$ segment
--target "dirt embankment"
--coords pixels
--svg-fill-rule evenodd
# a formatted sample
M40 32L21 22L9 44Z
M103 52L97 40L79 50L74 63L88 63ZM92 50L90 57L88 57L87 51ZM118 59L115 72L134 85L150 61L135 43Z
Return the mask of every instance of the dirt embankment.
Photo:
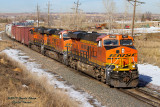
M138 51L139 64L140 63L147 63L156 65L160 67L160 33L157 33L153 34L147 34L140 36L135 37L135 45Z
M4 50L4 49L13 47L14 46L12 42L4 41L0 41L0 51Z
M8 41L2 39L3 37L4 35L5 37L5 33L0 33L0 52L5 49L8 48L10 48L16 46L16 44L14 42Z
M56 90L52 87L46 85L42 85L42 84L46 84L45 81L45 79L39 80L35 80L36 77L27 73L23 71L19 67L13 66L15 63L11 61L7 60L6 56L1 55L0 58L0 97L0 107L4 107L9 106L16 107L34 106L43 107L47 107L51 106L56 107L74 107L78 105L73 101L68 98L68 96L63 93L59 92L61 91ZM46 88L50 89L50 91L48 90L46 90Z

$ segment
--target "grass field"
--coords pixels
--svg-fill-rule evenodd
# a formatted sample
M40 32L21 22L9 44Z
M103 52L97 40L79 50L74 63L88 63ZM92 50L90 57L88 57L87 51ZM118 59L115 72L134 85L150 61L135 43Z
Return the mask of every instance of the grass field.
M0 23L0 31L5 31L5 27L6 23Z
M0 51L4 50L5 49L13 46L14 45L10 42L6 41L0 41Z
M135 45L138 51L138 55L139 63L147 63L159 66L160 68L160 33L156 33L154 34L147 34L135 37Z

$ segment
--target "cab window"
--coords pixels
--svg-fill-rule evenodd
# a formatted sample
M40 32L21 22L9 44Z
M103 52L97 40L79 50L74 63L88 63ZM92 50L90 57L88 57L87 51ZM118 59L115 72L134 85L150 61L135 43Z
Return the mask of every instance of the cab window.
M133 45L133 43L131 39L126 39L128 40L120 40L120 44L124 46L129 45Z
M65 37L68 37L68 34L64 33L63 35L63 39Z
M118 40L104 40L104 46L107 45L111 46L118 45Z

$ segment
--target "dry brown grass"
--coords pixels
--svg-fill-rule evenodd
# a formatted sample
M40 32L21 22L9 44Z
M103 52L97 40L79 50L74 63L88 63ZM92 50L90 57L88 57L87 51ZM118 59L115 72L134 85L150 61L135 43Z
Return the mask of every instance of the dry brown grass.
M156 65L160 67L160 34L156 33L158 34L148 34L142 35L138 37L135 38L135 45L137 49L139 54L138 53L139 63L147 63Z
M74 101L69 98L70 97L60 90L56 89L52 86L48 84L45 77L38 77L36 74L34 75L29 72L24 65L18 62L16 62L5 54L1 54L0 57L0 75L0 86L1 84L0 91L0 107L29 107L27 106L34 107L51 107L49 106L58 107L74 107L78 106L77 102ZM29 97L35 98L37 99L29 99ZM16 99L11 99L11 97L18 98ZM19 99L20 97L23 98L28 98L26 99ZM27 87L23 87L24 83ZM28 103L24 103L24 101L26 102L30 102ZM22 102L20 103L17 102Z
M2 40L0 40L0 51L1 51L7 48L13 48L18 44L16 42L12 41L13 42L9 41L3 40L3 36L7 36L6 35L5 33L1 33L0 36L1 39L2 37Z
M0 23L0 31L5 31L5 27L6 23Z
M10 42L6 41L0 41L0 51L4 50L5 49L13 46L14 45Z

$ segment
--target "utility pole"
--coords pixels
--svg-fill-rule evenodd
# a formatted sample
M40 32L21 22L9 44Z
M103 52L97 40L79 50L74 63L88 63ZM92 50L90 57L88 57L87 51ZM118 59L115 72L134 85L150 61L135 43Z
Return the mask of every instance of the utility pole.
M133 5L134 7L133 13L132 26L132 34L131 35L134 39L134 30L135 18L136 10L136 6L138 6L140 4L144 4L146 2L141 2L137 0L126 0ZM132 1L134 4L131 3Z
M39 13L39 7L37 2L37 27L39 27L39 15L40 11Z
M79 6L80 5L81 5L79 2L79 0L77 0L77 3L74 2L75 5L76 3L76 14L78 14Z
M50 1L48 1L48 27L50 27Z
M79 0L76 0L78 1L73 3L77 6L75 8L71 8L71 9L75 10L76 18L73 20L75 20L74 23L76 20L76 28L78 31L78 15L79 7L81 4L80 5Z

